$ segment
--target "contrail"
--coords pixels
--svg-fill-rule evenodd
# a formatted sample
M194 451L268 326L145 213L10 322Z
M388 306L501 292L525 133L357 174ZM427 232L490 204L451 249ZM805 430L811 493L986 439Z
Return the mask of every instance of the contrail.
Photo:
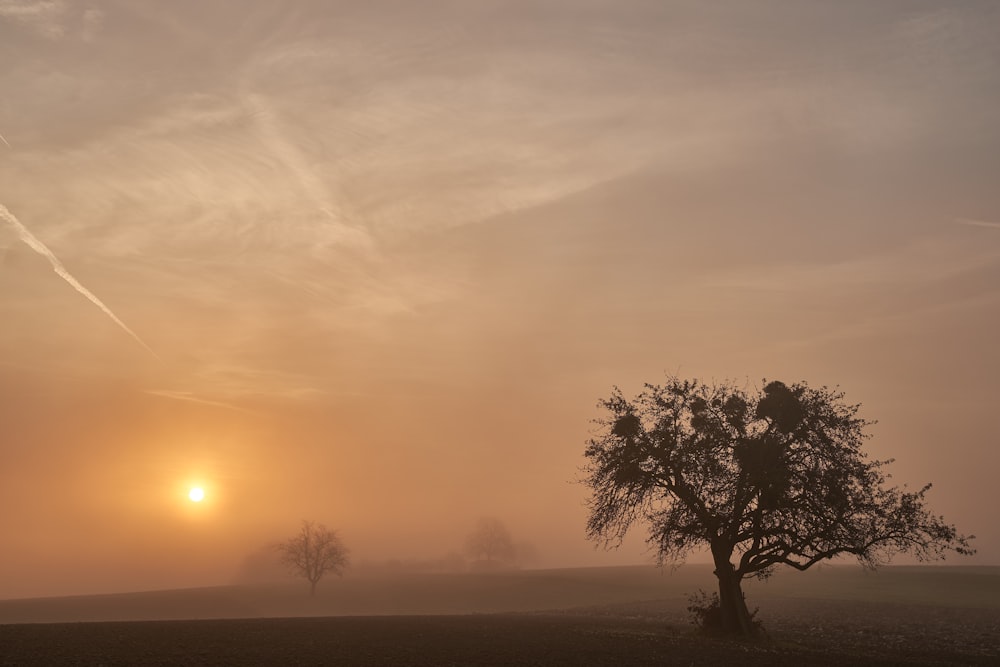
M252 414L257 414L253 411L220 401L199 398L190 392L183 391L159 390L145 390L144 393L151 395L177 400L192 402Z
M4 137L1 133L0 136L0 141L2 141L8 148L12 148L11 147L9 143Z
M1000 229L1000 223L996 222L985 221L963 218L955 218L953 221L958 224L988 228Z
M17 219L4 205L0 204L0 217L8 221L18 233L22 241L39 254L47 259L57 274L100 309L137 342L155 357L160 358L156 353L111 311L102 301L74 278L65 268L58 258Z

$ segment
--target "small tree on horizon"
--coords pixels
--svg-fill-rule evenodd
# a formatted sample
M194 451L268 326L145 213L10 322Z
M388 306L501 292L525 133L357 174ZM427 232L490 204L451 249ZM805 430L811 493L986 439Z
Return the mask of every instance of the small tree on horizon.
M752 636L759 630L747 608L740 582L746 577L767 578L781 564L803 571L824 560L843 555L855 556L867 569L886 563L894 553L911 553L921 560L942 560L948 552L971 555L970 539L927 509L924 498L931 484L915 491L886 486L885 461L870 460L861 449L871 422L857 417L859 406L845 403L842 392L797 383L790 386L774 381L752 394L728 383L710 385L669 376L664 386L647 384L643 393L628 401L616 387L611 397L598 404L608 414L595 421L599 429L586 448L585 483L593 492L589 502L588 537L610 547L618 546L633 523L648 523L648 542L656 552L658 563L679 562L697 546L709 546L718 580L720 629L726 634Z
M511 564L515 557L515 547L510 534L504 523L495 517L484 517L479 519L474 529L469 535L466 541L466 552L472 560L485 563L490 566Z
M281 561L294 576L303 577L310 583L310 596L314 596L317 584L328 571L340 576L348 563L348 551L336 532L311 521L303 521L300 531L297 535L276 545Z

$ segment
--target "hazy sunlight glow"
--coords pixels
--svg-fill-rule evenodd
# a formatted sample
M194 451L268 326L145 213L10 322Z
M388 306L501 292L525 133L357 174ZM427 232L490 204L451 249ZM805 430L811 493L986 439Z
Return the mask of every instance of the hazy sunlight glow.
M189 499L193 502L200 502L204 499L205 495L204 490L199 487L194 487L190 489L188 495Z

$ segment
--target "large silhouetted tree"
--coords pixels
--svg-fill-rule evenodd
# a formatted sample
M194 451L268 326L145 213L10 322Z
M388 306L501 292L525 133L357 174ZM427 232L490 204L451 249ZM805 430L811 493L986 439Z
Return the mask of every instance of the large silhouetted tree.
M295 576L306 578L310 584L310 595L314 595L317 584L328 571L340 575L348 562L348 551L335 531L328 529L323 525L308 521L303 521L300 531L297 535L277 545L281 560Z
M609 546L617 546L633 523L648 523L648 540L661 562L678 562L697 546L709 547L718 580L722 631L731 634L756 635L740 584L745 577L765 578L779 565L804 570L823 560L842 555L855 556L866 568L883 564L893 553L910 553L922 560L941 560L947 552L974 553L967 538L926 508L925 497L929 484L915 492L887 486L886 461L870 460L862 450L870 422L858 417L859 406L845 403L842 392L799 383L788 386L778 381L766 383L763 390L747 391L728 383L709 384L669 377L663 386L651 385L630 401L617 389L599 404L605 412L586 450L585 483L591 490L588 536Z

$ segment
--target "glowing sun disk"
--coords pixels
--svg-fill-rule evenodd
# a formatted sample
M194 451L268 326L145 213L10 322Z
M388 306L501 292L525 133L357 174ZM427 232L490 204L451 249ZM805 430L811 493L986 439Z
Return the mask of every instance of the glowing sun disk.
M204 490L199 487L194 487L190 489L188 495L189 499L193 502L200 502L204 499L205 495Z

